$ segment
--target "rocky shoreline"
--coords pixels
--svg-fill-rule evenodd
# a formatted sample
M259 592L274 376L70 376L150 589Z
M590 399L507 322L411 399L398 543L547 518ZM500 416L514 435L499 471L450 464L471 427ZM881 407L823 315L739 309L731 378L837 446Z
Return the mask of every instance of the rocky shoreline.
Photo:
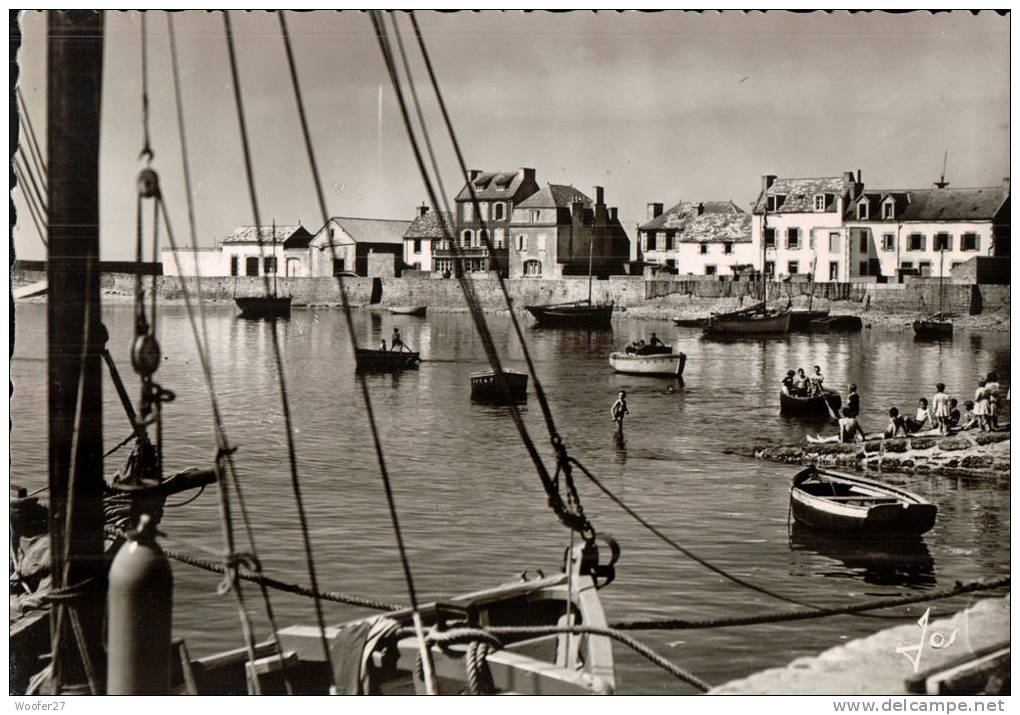
M808 465L866 471L891 472L984 478L1010 478L1010 438L1009 425L1005 425L995 432L969 431L947 436L918 436L883 440L877 439L851 444L829 443L821 444L805 443L796 445L759 447L754 450L755 458L778 463Z

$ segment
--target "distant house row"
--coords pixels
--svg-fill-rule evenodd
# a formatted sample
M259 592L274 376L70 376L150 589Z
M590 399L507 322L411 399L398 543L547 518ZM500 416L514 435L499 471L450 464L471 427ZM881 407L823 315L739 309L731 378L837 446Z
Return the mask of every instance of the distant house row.
M1000 187L950 188L943 180L926 189L872 189L865 187L859 170L836 177L798 178L762 177L761 188L749 215L731 202L694 204L682 201L663 213L662 204L648 204L647 222L639 226L639 259L672 273L705 275L732 274L746 268L761 269L776 277L800 277L821 282L870 277L879 280L898 280L902 275L949 276L953 268L975 256L1008 256L1010 251L1010 186L1007 178Z
M865 187L859 170L834 177L798 178L762 177L761 188L748 213L732 201L679 201L665 211L663 203L648 203L646 221L638 226L637 260L632 262L630 240L619 219L617 208L606 205L604 187L594 186L591 197L568 184L538 184L534 169L524 168L508 172L470 171L450 214L419 207L413 220L334 217L313 233L301 225L238 228L214 248L179 254L180 268L169 250L162 257L167 275L258 276L276 273L291 277L347 275L381 277L401 275L407 269L450 277L458 272L496 272L512 278L554 278L592 273L600 277L644 270L685 275L732 275L749 270L763 270L774 277L820 281L897 280L906 274L928 276L949 275L954 267L975 256L1008 256L1010 243L1009 180L997 187L951 188L943 181L927 189L873 189Z

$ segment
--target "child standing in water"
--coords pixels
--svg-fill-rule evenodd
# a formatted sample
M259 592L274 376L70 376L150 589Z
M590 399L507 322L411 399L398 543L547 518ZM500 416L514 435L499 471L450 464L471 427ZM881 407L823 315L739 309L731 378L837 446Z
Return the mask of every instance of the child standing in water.
M990 430L994 430L998 429L999 402L999 386L997 374L993 371L988 373L986 381L986 390L988 394L988 418Z
M939 382L936 386L936 391L932 398L931 404L933 420L937 425L941 434L949 434L950 418L949 396L945 393L945 385Z
M974 413L978 420L978 426L982 432L989 431L990 426L989 421L989 401L988 392L986 386L986 380L980 379L978 382L978 386L975 392L974 400L975 406Z
M626 394L623 389L618 393L618 397L611 407L611 416L617 427L617 434L622 436L623 432L623 428L624 418L629 412L626 400Z

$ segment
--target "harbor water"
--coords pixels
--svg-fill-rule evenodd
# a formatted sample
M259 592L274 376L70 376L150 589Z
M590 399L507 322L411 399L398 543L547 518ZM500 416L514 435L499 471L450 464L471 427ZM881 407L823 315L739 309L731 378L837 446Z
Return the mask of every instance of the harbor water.
M888 406L909 414L940 380L958 400L971 399L978 377L997 370L1004 395L1010 384L1008 334L960 334L945 343L916 343L910 330L867 329L852 335L797 335L763 341L716 342L702 338L699 330L621 318L607 331L526 328L526 336L567 448L624 501L678 543L750 583L821 606L833 606L951 586L953 582L1009 573L1009 478L970 480L932 476L884 476L938 503L937 526L919 541L850 544L789 529L788 485L796 469L750 459L754 445L796 442L819 427L779 417L778 389L786 370L821 365L826 385L842 391L853 381L862 395L862 425L870 432L884 428ZM470 403L468 373L486 368L483 348L468 314L432 314L423 319L355 310L356 331L364 347L389 339L394 326L426 360L416 372L356 378L344 318L339 310L301 309L277 325L320 587L405 604L406 590L357 380L368 382L420 600L428 600L493 586L536 570L557 571L569 537L547 506L544 491L505 409ZM237 320L233 305L206 307L216 393L235 456L264 571L284 581L308 583L289 472L269 322ZM727 581L664 545L579 476L583 504L596 529L613 535L623 548L615 582L601 593L608 620L651 618L707 619L785 609L790 605ZM635 634L661 653L714 685L919 617L927 604L885 612L903 620L849 617L750 627ZM154 379L177 395L165 408L165 457L167 472L212 465L215 451L209 400L184 306L161 306L158 326L164 361ZM46 485L46 308L40 304L18 304L12 374L11 482L31 489ZM216 594L218 576L175 563L174 631L197 657L242 645L234 601ZM223 551L217 499L211 488L188 505L173 506L191 495L174 496L163 518L166 546L215 561ZM671 380L613 375L606 360L610 352L654 331L688 355L684 385L670 391ZM621 692L684 693L692 690L624 647L616 645L618 687ZM128 356L133 326L131 305L104 306L112 353L134 396L138 389ZM526 368L507 315L490 315L489 321L506 367ZM315 622L311 600L273 592L273 605L281 625ZM108 449L130 432L110 382L104 385L104 431ZM619 389L627 389L630 411L623 444L615 443L609 409ZM544 455L552 456L532 386L523 416ZM367 611L326 603L329 623L364 615ZM256 589L245 587L261 636L267 632ZM933 604L933 615L974 602L968 597ZM124 463L123 449L106 460L108 477Z

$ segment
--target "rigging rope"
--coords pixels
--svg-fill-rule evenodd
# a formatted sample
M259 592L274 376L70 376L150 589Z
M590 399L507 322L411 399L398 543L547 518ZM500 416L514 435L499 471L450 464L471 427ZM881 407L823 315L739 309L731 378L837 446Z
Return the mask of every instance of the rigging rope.
M284 369L277 331L277 323L273 321L269 325L272 341L273 353L279 387L281 409L284 422L290 478L299 519L307 569L312 589L317 592L317 578L307 517L303 503L298 472L296 451ZM246 123L231 23L228 12L224 10L223 14L232 82L242 144L245 168L257 239L264 266L266 266L262 235L262 226L257 197ZM336 683L331 654L327 638L325 620L320 599L314 598L316 620L320 631L320 638L326 663L329 667L330 684L335 688ZM272 238L274 269L274 279L277 269L276 262L276 234ZM267 295L270 289L268 271L262 270Z
M42 187L48 192L47 184L48 182L47 167L42 155L34 130L29 111L23 95L19 86L16 91L21 115L24 119L23 125L26 132L27 141L32 159L39 176Z
M42 217L40 211L37 207L35 202L36 200L31 189L24 179L25 170L22 167L22 162L16 154L15 159L15 171L17 179L22 190L22 194L25 198L29 211L30 217L44 246L48 248L48 240L47 236L48 224Z
M363 379L358 379L359 385L373 442L377 462L386 497L392 527L410 600L424 665L427 691L431 694L435 692L435 683L432 673L431 659L424 644L415 585L409 559L403 537L382 445L367 384ZM303 99L284 12L280 11L278 16L301 128L316 193L325 228L330 219L322 187L322 183L311 140ZM353 355L356 361L357 340L349 302L342 275L337 277L343 312ZM329 246L335 266L337 253L330 233ZM328 648L324 640L323 647Z

